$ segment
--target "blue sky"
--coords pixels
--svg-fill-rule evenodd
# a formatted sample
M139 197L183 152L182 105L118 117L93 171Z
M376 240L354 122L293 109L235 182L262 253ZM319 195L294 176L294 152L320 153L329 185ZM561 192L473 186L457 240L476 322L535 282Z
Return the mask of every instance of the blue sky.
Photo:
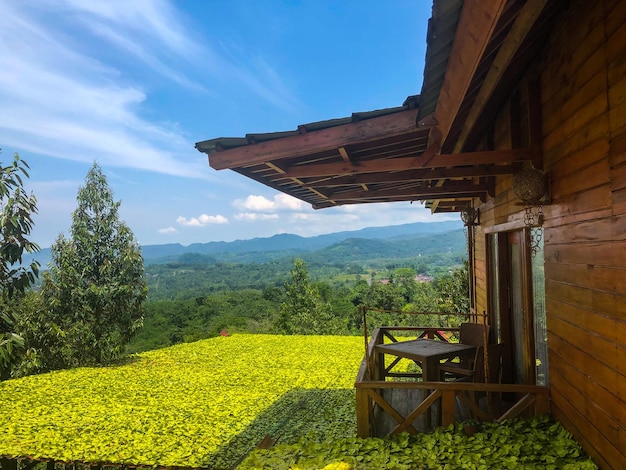
M102 167L117 200L122 200L120 214L141 244L189 243L265 237L284 232L307 236L366 227L441 220L418 204L401 203L349 206L315 211L308 205L227 170L217 172L209 167L206 156L195 150L195 142L218 137L236 137L250 133L292 130L299 124L347 116L354 112L399 106L408 95L418 94L421 88L430 2L421 0L265 0L108 0L24 0L0 3L0 161L7 163L16 151L32 168L27 185L39 199L33 240L47 248L61 232L67 235L79 188L94 160Z

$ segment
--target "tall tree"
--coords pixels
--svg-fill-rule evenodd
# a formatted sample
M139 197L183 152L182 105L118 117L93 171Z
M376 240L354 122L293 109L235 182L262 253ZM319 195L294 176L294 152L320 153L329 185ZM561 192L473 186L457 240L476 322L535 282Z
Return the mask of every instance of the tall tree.
M39 247L28 239L33 225L32 215L37 213L36 198L31 192L30 196L24 189L22 176L28 178L28 164L15 154L12 164L0 167L0 378L6 377L24 349L24 339L15 332L16 316L14 310L14 297L21 294L33 284L38 273L39 263L34 261L27 266L22 265L23 252L32 253L38 251Z
M294 268L290 271L292 279L285 284L285 293L284 302L281 304L277 326L279 330L288 334L342 334L345 329L340 319L335 316L329 303L324 301L320 293L309 280L308 273L305 262L301 259L294 259Z
M50 330L55 333L54 338L46 338L48 344L56 340L57 357L62 356L62 363L52 363L52 358L44 352L45 360L52 368L104 362L119 357L125 346L143 323L143 311L142 304L147 294L147 289L143 276L143 260L139 246L128 226L119 219L118 211L121 203L114 201L112 192L100 167L95 163L86 176L85 185L79 189L69 239L61 234L51 248L52 259L50 271L44 274L42 294L48 308L47 313Z

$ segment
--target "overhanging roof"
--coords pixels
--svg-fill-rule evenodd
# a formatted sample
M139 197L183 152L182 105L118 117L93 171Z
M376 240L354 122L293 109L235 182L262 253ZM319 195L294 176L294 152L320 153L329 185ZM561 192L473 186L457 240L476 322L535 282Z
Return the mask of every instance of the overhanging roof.
M294 131L246 135L240 138L218 138L196 143L196 149L209 155L209 164L216 169L230 169L320 208L349 204L398 201L424 201L435 212L460 211L475 198L483 199L494 191L495 176L514 172L526 160L538 164L537 148L473 152L491 116L509 95L511 83L516 83L539 45L560 2L545 0L516 1L512 0L435 0L428 33L425 74L421 95L408 97L400 107L353 114L349 117L301 125Z

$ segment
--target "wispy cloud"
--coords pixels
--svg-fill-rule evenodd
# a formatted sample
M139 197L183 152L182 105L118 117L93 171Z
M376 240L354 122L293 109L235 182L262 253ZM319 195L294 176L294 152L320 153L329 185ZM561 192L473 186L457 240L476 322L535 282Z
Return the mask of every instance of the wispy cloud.
M279 214L274 214L252 213L247 212L245 213L238 213L234 216L236 220L247 221L262 221L275 220L279 219Z
M0 43L4 49L0 72L0 128L4 146L51 157L83 162L97 160L107 166L127 167L184 177L209 178L205 160L194 158L193 142L179 124L157 113L151 102L155 76L186 91L186 97L213 93L206 87L213 81L236 81L275 106L287 108L295 103L288 90L281 82L279 74L263 61L247 61L245 57L230 57L197 40L191 22L176 10L176 4L163 0L146 0L95 2L76 0L22 0L18 2L0 2Z
M178 232L174 227L170 226L169 227L160 229L158 231L159 234L167 235L174 234L178 233Z

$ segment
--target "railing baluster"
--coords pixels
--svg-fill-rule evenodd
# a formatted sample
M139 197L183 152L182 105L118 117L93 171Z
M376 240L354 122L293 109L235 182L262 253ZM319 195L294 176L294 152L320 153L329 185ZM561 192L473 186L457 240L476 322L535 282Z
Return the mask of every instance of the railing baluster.
M442 393L441 403L442 401L441 411L442 415L441 420L443 426L447 426L455 422L456 390L444 390Z

